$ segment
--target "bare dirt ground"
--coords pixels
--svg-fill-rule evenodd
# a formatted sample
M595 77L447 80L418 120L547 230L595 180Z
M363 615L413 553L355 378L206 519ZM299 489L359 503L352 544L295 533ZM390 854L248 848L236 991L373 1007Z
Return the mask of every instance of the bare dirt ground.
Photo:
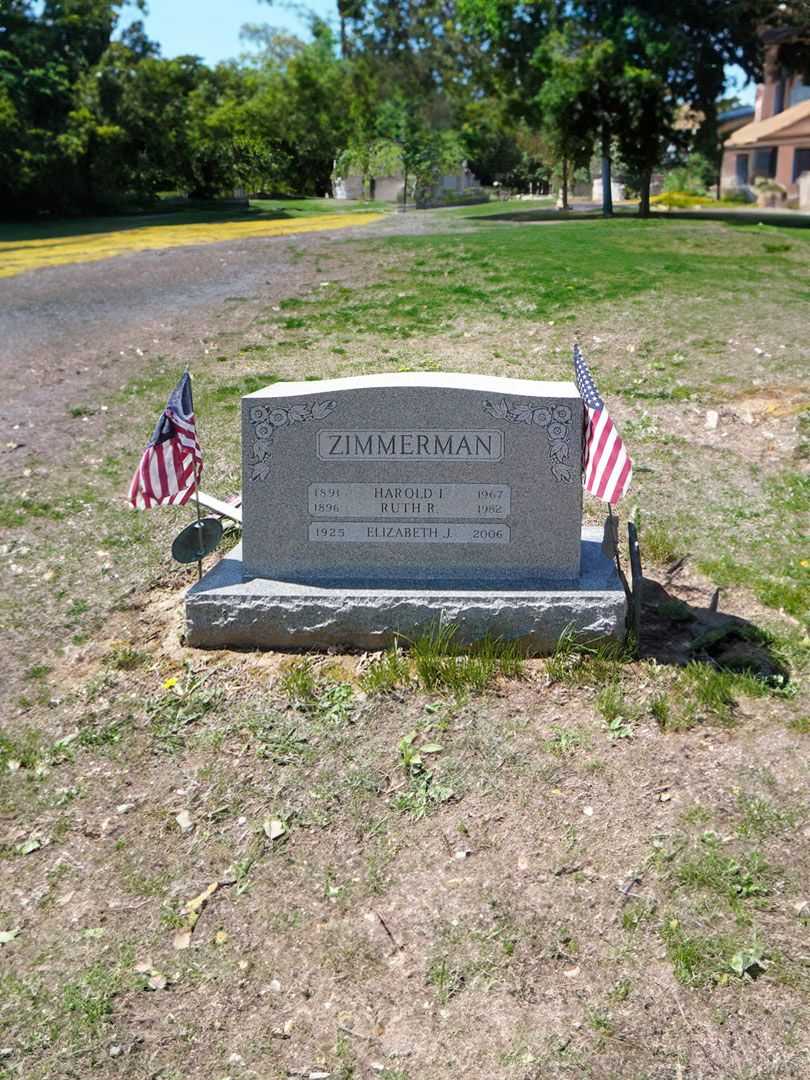
M0 797L0 1080L457 1080L802 1080L810 1074L810 827L805 628L782 602L735 579L710 612L716 582L696 566L701 534L722 558L739 536L792 564L800 558L803 371L787 353L800 312L786 313L752 286L748 304L666 297L677 318L665 326L660 295L582 308L577 324L605 381L633 372L645 397L615 400L636 456L647 565L642 643L637 657L572 650L493 679L485 691L427 685L411 664L378 692L367 679L373 656L191 651L182 643L182 595L194 574L172 566L166 551L183 511L137 515L123 509L121 493L179 366L192 362L207 453L206 484L222 496L239 486L238 398L264 379L426 366L558 377L568 363L569 324L508 320L480 308L408 337L330 326L325 294L362 309L388 274L394 309L408 307L410 282L446 269L376 237L473 229L472 224L416 214L358 233L180 249L40 272L0 283L3 423ZM710 657L738 658L741 649L790 680L723 674ZM708 396L673 393L712 380ZM715 650L709 630L736 628ZM707 428L706 406L718 403L718 425ZM409 747L427 746L423 764L413 764Z

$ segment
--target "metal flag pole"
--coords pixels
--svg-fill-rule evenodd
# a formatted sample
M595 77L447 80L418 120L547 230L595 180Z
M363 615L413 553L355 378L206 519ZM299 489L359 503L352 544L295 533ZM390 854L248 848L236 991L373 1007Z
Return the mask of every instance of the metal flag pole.
M199 476L195 476L195 497L196 519L198 550L199 556L197 560L198 576L198 581L201 581L203 575L202 568L202 557L204 553L202 541L202 529L201 514L199 496Z
M202 524L199 494L200 468L195 468L195 486L194 491L196 514L196 527L198 559L197 558L198 578L198 582L201 581L203 575L202 566L202 558L205 553L202 540ZM192 378L189 368L186 366L185 372ZM195 426L196 424L196 412L195 414Z

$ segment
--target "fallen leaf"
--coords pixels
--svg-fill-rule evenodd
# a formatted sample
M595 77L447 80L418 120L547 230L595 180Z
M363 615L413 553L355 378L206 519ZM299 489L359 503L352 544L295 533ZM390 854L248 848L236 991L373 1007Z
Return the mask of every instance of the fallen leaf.
M443 748L441 744L435 743L429 743L422 746L419 749L421 753L430 754L442 752Z
M20 933L20 928L16 928L8 931L0 931L0 945L8 943L15 939Z
M191 929L183 929L176 932L173 939L173 946L175 950L181 950L188 949L191 943L192 931Z
M161 990L166 989L168 982L166 976L159 972L155 972L149 979L147 983L147 987L152 990Z
M592 806L585 806L583 809L583 814L586 816L593 816L594 812Z
M580 970L579 965L571 968L564 970L563 974L569 978L574 978L579 974Z
M286 826L280 819L267 817L263 821L263 830L268 838L272 841L281 837L287 832Z
M154 970L151 961L142 961L135 965L133 970L139 974L149 974Z
M183 915L198 915L207 902L210 897L215 893L219 886L219 882L214 881L204 891L185 903L180 912Z
M25 855L42 848L42 843L39 839L31 838L16 846L15 851L21 855Z
M188 811L184 810L176 815L176 820L182 832L186 833L190 831L194 828L194 824Z

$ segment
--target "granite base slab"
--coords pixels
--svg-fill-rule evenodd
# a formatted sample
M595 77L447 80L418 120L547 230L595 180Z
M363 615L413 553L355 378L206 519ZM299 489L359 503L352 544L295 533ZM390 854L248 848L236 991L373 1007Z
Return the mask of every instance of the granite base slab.
M445 588L411 588L331 587L258 578L243 579L241 547L236 547L186 593L186 633L188 645L204 648L312 648L339 647L377 650L393 643L395 637L411 638L438 619L457 625L459 641L470 642L487 635L523 640L531 651L540 654L551 652L566 626L589 636L622 638L625 630L626 599L614 565L601 551L602 529L586 528L582 531L582 570L578 581L567 584L530 582L509 589L460 588L454 583Z

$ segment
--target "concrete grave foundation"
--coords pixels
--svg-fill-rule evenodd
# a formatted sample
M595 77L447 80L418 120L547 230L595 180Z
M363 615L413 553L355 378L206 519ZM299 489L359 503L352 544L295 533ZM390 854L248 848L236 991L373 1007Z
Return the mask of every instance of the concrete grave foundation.
M613 562L601 551L602 529L587 527L582 529L579 577L573 581L529 581L519 587L475 587L473 582L432 583L429 588L318 584L283 581L245 574L240 544L188 591L186 605L187 643L195 647L304 648L347 647L374 650L389 646L397 636L410 639L440 619L458 626L458 640L469 643L487 635L523 641L534 654L550 654L566 627L587 636L623 638L627 602Z

